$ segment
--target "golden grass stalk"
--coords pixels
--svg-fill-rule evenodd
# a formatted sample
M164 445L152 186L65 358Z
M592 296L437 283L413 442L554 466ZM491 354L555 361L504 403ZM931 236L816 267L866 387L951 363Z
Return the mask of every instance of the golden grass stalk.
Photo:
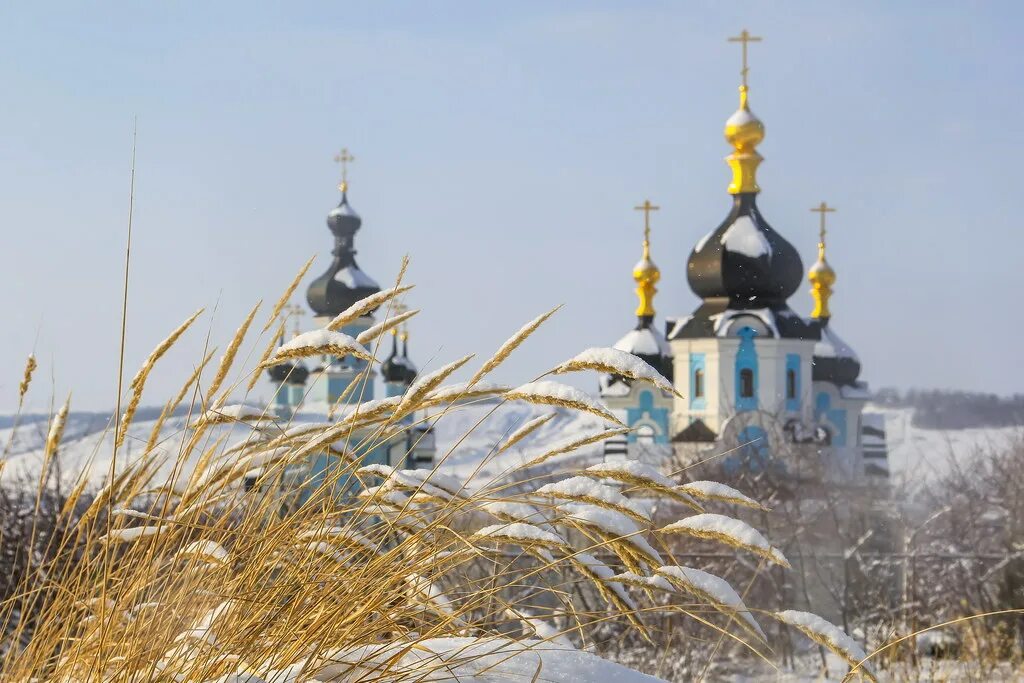
M336 331L368 314L397 297L413 289L413 284L395 287L376 293L357 302L331 320L324 328L328 330Z
M756 530L741 520L710 513L703 513L677 521L659 529L659 533L681 533L694 537L719 542L732 547L745 550L776 564L789 569L791 565L778 549L774 547Z
M570 439L547 449L539 455L531 458L526 462L516 468L517 470L535 467L554 457L572 452L589 445L604 441L610 438L628 433L627 427L609 429L596 433Z
M304 333L300 335L278 348L270 358L262 363L260 367L268 367L279 364L290 359L300 359L323 355L330 355L340 359L349 355L370 362L376 360L370 352L349 335L339 332L321 329Z
M549 374L556 375L589 370L623 377L636 381L650 383L663 392L682 397L670 382L651 366L635 355L612 348L590 348L552 369Z
M510 449L555 417L557 413L552 412L531 419L523 424L506 438L504 442L496 451L496 456Z
M207 392L208 403L212 405L223 402L227 398L226 394L219 399L215 398L233 364L238 351L256 314L263 301L254 306L235 334L222 357L216 373Z
M251 377L246 387L246 394L250 393L256 385L262 375L261 369L274 352L279 342L284 338L285 332L285 323L283 320L271 338L259 360L256 364L256 370L251 373Z
M471 386L494 370L502 363L551 316L562 307L559 305L545 313L538 316L529 322L502 344L492 357L483 364L467 383Z
M131 398L119 424L115 440L115 450L122 446L135 413L141 400L146 379L156 363L178 340L192 324L202 313L204 309L200 309L191 316L162 341L154 349L133 378L129 386L132 392Z
M172 415L184 399L189 389L197 386L201 374L216 352L216 347L207 353L201 362L197 365L188 379L181 387L176 395L166 403L152 429L146 445L145 452L150 452L157 444L164 424L167 418Z
M620 426L625 425L603 405L595 399L582 391L570 386L550 381L535 381L518 387L506 393L505 398L510 401L521 401L533 404L559 407L581 412L588 412Z
M267 321L262 329L262 333L267 332L274 323L287 303L291 298L299 284L315 260L315 256L313 256L303 265L289 284L275 304Z
M389 317L365 330L356 337L356 341L364 345L370 343L389 331L394 329L420 312L419 308L398 314L400 315Z
M23 404L25 395L26 395L32 380L34 371L37 369L38 365L34 354L29 354L26 361L22 379L19 385L19 409Z

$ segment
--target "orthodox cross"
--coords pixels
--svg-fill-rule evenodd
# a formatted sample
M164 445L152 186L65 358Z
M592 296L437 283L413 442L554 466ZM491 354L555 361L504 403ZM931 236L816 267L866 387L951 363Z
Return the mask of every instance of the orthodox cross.
M742 44L742 68L741 73L743 86L746 87L748 85L747 78L749 70L748 65L748 43L753 42L760 42L763 38L751 35L745 28L739 36L729 37L727 42L738 42Z
M288 318L294 318L293 336L298 336L300 333L299 326L301 317L305 315L304 309L300 306L296 304L291 304L284 309Z
M392 334L400 334L400 338L404 341L408 338L408 326L407 322L404 322L392 329ZM393 316L401 315L409 310L407 306L404 303L395 301L391 306Z
M334 162L341 164L341 181L339 188L344 192L347 188L347 172L348 164L355 161L355 157L351 154L347 148L343 148L334 158Z
M650 223L649 221L651 212L659 210L660 206L653 205L649 199L645 199L644 204L634 207L634 210L643 211L644 215L645 230L644 231L644 240L645 244L649 242L650 227Z
M836 212L837 208L828 206L826 202L822 201L818 206L809 210L820 214L820 241L823 246L825 242L826 230L826 217L827 213Z

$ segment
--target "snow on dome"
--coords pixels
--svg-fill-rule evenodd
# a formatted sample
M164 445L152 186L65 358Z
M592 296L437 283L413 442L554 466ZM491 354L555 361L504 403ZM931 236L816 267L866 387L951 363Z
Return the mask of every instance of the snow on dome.
M766 257L770 259L772 254L772 248L766 237L757 227L749 215L743 215L738 217L728 229L721 235L721 242L726 250L753 258Z
M662 336L649 327L644 327L640 329L633 329L613 345L613 349L639 355L671 357L672 353L668 344Z
M697 253L701 252L703 248L713 235L715 231L713 230L706 234L696 245L694 251Z
M359 216L349 204L345 200L338 206L333 209L328 213L328 217L345 216L349 216L359 218Z
M375 281L355 265L350 265L341 269L334 275L334 279L352 289L363 288L372 288L379 289L379 284Z
M821 340L815 344L813 355L820 358L847 358L859 361L858 357L851 347L847 344L832 330L830 325L824 325L821 329Z

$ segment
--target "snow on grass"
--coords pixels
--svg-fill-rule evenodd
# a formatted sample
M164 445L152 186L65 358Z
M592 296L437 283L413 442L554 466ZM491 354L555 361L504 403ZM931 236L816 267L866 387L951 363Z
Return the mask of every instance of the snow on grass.
M480 507L481 510L490 514L505 522L524 522L543 527L547 525L547 516L534 506L529 504L515 501L507 501L497 500L483 503Z
M649 523L651 519L650 512L636 502L629 499L614 489L583 476L576 476L561 481L545 485L537 489L536 493L558 499L576 502L590 503L602 507L613 509L629 516L641 523Z
M177 553L175 557L195 557L205 561L210 561L218 564L227 562L229 558L229 553L218 543L208 540L199 540L191 543Z
M767 510L764 506L734 488L718 482L710 481L695 481L675 488L697 499L715 501L739 505L761 510Z
M515 640L503 638L444 637L408 642L367 645L335 650L305 664L304 675L319 681L361 681L379 680L382 671L386 671L388 680L404 680L432 683L451 681L482 683L486 681L543 681L547 683L576 683L580 681L607 683L658 683L661 679L634 671L585 651L569 648L558 642L531 639ZM277 683L290 680L268 671L263 679Z
M613 348L598 348L594 347L584 351L553 369L550 374L562 374L584 370L592 370L650 383L662 391L671 394L676 393L671 383L652 367L634 354Z
M244 404L238 404L221 407L215 407L208 410L201 416L199 422L207 424L219 424L237 422L251 422L274 419L274 415L268 413L267 408Z
M316 329L301 334L279 347L262 366L271 366L290 358L303 358L318 355L331 355L339 358L349 355L368 361L374 360L372 354L361 344L349 335L327 329Z
M663 564L659 554L644 537L640 528L632 519L620 512L591 504L567 503L558 506L557 510L563 513L563 520L594 528L604 536L616 539L629 545L653 564L658 565Z
M141 526L112 530L109 535L105 535L99 540L109 543L124 543L133 542L143 538L155 536L169 528L165 525L150 525L148 526Z
M602 561L587 552L577 552L568 557L571 562L592 578L599 581L614 593L615 597L630 609L635 610L636 605L622 586L610 581L616 573Z
M473 538L480 540L493 540L501 542L509 542L526 546L540 546L564 550L568 547L566 541L556 534L531 524L515 522L487 526L474 533Z
M741 620L748 626L763 640L768 640L759 624L754 619L740 597L728 582L715 575L693 568L669 565L656 568L656 574L664 577L676 587L713 603L724 607L734 617Z
M796 628L812 640L831 650L840 656L852 667L860 665L859 672L864 672L875 681L875 674L867 663L860 664L867 657L860 645L852 638L832 623L812 613L790 610L775 613L776 618L780 621Z
M543 380L522 385L512 390L505 395L506 399L512 401L524 401L530 403L564 407L591 413L617 425L624 426L622 422L611 413L604 405L588 394L574 387L556 382Z
M790 564L778 549L774 547L755 529L741 520L713 513L705 513L692 516L662 527L659 531L663 533L684 533L699 538L719 541L731 546L744 549L786 568L791 568Z
M450 403L482 397L502 394L509 390L509 387L486 382L477 382L471 385L467 381L444 386L437 389L428 394L425 400L431 403Z
M703 513L702 507L687 493L683 491L668 477L663 474L655 467L635 460L623 460L618 462L603 462L587 468L585 473L589 476L599 477L613 480L659 493L665 494L690 506Z

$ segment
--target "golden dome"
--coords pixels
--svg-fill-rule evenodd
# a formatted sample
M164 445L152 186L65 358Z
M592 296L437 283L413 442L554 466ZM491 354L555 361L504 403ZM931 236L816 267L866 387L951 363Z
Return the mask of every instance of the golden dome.
M656 314L653 305L653 298L657 291L655 284L660 280L660 271L651 259L650 254L650 212L660 209L647 200L643 204L634 208L645 212L645 225L642 256L633 269L633 278L637 285L636 290L639 302L636 314L641 317L652 317Z
M724 133L726 139L738 152L751 151L764 139L765 131L763 123L750 111L748 103L748 86L740 86L740 107L726 122Z
M724 133L726 139L734 148L734 152L725 158L733 172L733 178L728 190L731 194L752 193L761 191L756 181L756 170L763 158L756 150L756 146L764 139L765 131L763 123L750 111L748 103L748 87L742 84L739 89L740 93L740 107L726 122Z
M832 288L836 281L836 273L827 261L826 256L826 229L825 224L826 214L835 211L835 207L830 207L824 201L818 206L810 210L820 214L820 233L818 247L818 259L810 268L808 272L808 280L812 286L811 293L815 303L811 316L816 319L828 319L831 315L829 307L829 303L832 292Z

